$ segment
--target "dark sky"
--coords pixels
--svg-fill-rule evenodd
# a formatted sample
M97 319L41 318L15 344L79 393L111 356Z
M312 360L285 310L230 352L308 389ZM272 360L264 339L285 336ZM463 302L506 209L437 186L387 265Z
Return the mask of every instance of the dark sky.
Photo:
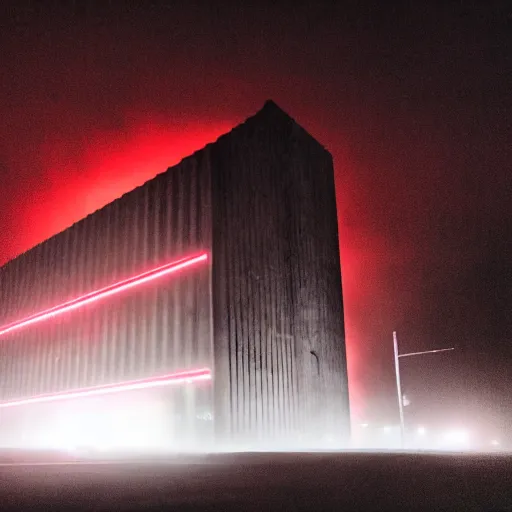
M503 412L510 403L509 383L512 377L511 177L512 17L509 2L440 2L427 9L422 2L404 2L398 7L360 2L331 2L274 6L204 7L206 2L107 2L4 2L0 6L0 265L178 161L259 109L271 97L331 151L335 161L352 404L354 416L361 419L396 418L396 401L393 391L392 331L396 328L403 351L455 346L455 352L404 363L404 386L422 415L450 410L461 418L482 410L491 421L505 424Z

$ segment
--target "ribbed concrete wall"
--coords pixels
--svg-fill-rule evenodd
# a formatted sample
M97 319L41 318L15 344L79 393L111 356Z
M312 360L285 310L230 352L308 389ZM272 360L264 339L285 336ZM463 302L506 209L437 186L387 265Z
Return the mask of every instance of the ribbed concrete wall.
M5 400L153 376L178 370L204 366L210 367L212 363L210 310L210 263L201 263L195 266L67 314L0 336L0 400ZM210 169L205 153L197 153L183 162L9 263L0 270L0 326L7 324L97 289L191 254L211 250Z
M229 440L248 441L255 439L294 443L309 436L317 442L323 435L341 439L348 433L348 398L338 236L332 160L328 152L273 104L268 104L263 110L212 147L213 236L213 293L216 393L216 426L218 435Z
M348 441L350 431L348 385L338 232L332 156L295 123L290 131L291 145L289 170L293 184L292 188L295 198L292 216L294 245L291 261L291 270L293 277L294 335L302 347L303 389L301 400L306 418L303 430L314 440L323 434L326 439Z

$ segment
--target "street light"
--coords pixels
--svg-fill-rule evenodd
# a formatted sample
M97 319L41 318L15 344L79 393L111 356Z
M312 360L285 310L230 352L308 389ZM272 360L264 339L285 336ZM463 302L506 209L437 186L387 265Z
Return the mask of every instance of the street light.
M395 369L395 373L399 407L400 423L400 437L402 449L404 446L405 428L404 421L403 400L401 387L399 359L403 357L409 357L427 354L429 354L454 350L454 347L450 348L436 349L425 351L407 353L399 355L396 331L393 332L394 355Z

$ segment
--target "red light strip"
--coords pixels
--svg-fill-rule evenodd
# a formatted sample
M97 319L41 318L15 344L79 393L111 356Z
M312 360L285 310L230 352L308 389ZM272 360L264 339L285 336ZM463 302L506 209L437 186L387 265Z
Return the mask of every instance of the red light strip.
M0 327L0 336L4 335L8 333L62 314L121 292L134 287L180 270L198 263L208 260L208 253L203 253L197 256L181 259L119 282L113 284L59 305L32 315L16 322Z
M6 408L32 404L50 402L116 393L127 391L151 388L199 381L204 380L212 380L211 371L206 367L201 369L179 372L149 379L131 381L112 385L97 386L53 394L47 394L16 400L0 402L0 408Z

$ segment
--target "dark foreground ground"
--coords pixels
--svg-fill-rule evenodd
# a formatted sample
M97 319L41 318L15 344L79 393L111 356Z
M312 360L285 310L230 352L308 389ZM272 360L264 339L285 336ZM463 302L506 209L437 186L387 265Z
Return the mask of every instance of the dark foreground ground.
M85 463L65 462L50 464L0 456L0 501L0 510L132 510L229 511L318 511L322 510L345 511L512 511L512 456L497 455L487 456L417 454L321 453L257 454L189 456L164 460L117 462L102 461Z

